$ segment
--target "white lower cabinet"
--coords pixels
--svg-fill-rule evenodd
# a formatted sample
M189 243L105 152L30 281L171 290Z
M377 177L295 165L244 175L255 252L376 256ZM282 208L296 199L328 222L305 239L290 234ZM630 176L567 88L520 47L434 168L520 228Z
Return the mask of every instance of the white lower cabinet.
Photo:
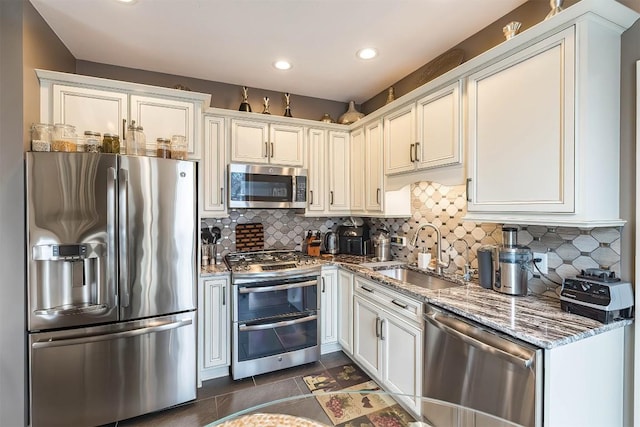
M320 330L321 336L321 352L326 353L339 350L338 341L338 291L337 287L338 281L338 273L336 267L326 267L322 269L320 288L320 298L321 326Z
M202 381L228 375L230 363L230 290L228 275L224 275L201 279L199 284L198 313L198 385L200 386Z
M338 341L343 351L349 355L353 355L353 306L354 302L353 297L354 274L338 268Z
M420 318L422 304L384 288L360 277L355 276L353 357L382 387L391 392L407 395L398 399L409 409L419 415L422 386L422 332Z

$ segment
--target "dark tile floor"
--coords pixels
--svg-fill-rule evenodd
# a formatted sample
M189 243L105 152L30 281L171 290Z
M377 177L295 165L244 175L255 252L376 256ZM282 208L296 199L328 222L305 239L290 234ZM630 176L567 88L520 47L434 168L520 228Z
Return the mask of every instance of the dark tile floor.
M196 401L166 410L118 422L116 427L197 427L204 426L226 416L241 410L260 404L283 398L310 394L302 378L307 375L322 372L330 368L343 365L351 361L342 351L321 356L320 361L283 370L235 381L228 377L219 378L204 382L202 387L197 390ZM301 415L319 420L324 416L322 409L315 399L306 399L301 402L281 403L288 408L282 412L294 415ZM321 418L313 418L312 413L317 414ZM325 423L331 425L327 417Z

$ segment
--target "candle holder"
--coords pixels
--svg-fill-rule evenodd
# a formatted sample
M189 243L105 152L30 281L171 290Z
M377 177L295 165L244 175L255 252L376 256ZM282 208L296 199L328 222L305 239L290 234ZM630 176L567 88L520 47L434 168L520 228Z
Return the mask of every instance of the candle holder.
M562 11L563 9L562 5L563 1L564 0L550 0L550 4L551 10L544 19L546 20L556 15Z
M244 86L242 88L243 99L240 105L239 110L239 111L252 112L251 106L248 102L248 88Z
M284 95L286 102L285 110L284 115L286 117L293 117L291 112L290 105L290 94L288 93L284 93Z
M269 97L264 97L263 100L263 109L262 114L271 114L269 111Z
M518 32L522 24L521 23L516 21L512 21L504 27L503 28L503 32L506 39L507 40L508 40L515 36Z

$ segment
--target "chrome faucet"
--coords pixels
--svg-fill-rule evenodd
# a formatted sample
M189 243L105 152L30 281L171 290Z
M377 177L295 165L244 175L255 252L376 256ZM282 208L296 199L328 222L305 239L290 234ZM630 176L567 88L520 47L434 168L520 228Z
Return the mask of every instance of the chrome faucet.
M455 242L460 241L464 243L465 245L465 253L464 257L465 261L464 267L463 280L466 282L470 281L470 280L472 276L475 272L475 270L471 268L470 260L469 255L470 248L468 243L466 240L462 239L457 239L454 243L455 245Z
M436 264L436 272L438 275L442 275L443 269L448 267L450 263L444 263L442 259L442 247L441 234L438 228L434 225L430 223L424 223L419 225L417 229L410 242L411 245L415 247L417 243L419 237L419 233L426 228L430 228L433 229L436 235L436 247L437 245L436 258L435 262Z

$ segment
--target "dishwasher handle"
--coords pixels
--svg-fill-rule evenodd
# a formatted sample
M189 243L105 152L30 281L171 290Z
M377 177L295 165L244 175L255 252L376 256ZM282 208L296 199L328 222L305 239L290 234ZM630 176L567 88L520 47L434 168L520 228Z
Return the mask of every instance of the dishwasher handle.
M513 364L520 365L525 368L530 368L533 364L536 354L535 350L530 350L512 341L502 338L479 327L443 313L441 313L433 309L428 309L429 311L424 315L424 319L440 330L455 336L467 344L471 345L484 351L489 352L506 360Z

